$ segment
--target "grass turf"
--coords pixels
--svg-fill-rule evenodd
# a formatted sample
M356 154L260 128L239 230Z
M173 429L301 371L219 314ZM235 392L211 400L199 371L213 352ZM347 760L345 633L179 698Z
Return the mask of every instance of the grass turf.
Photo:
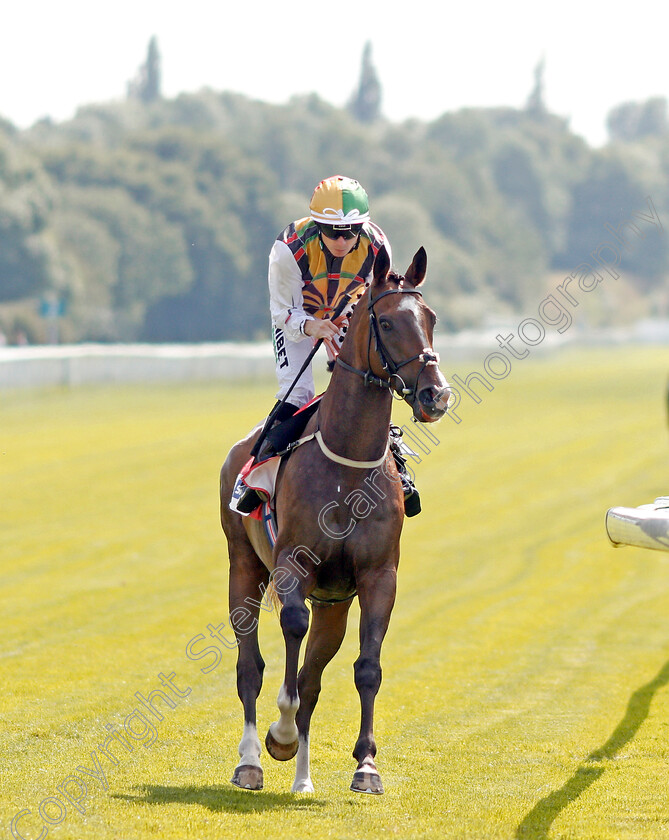
M0 723L3 735L1 836L11 837L10 822L20 812L16 836L88 839L253 837L316 838L652 838L669 836L669 789L666 784L669 720L669 555L640 549L608 547L603 518L609 505L639 505L667 492L666 353L653 347L576 350L521 362L477 404L465 397L458 409L459 425L446 418L432 430L439 441L415 468L424 512L405 524L398 599L383 653L384 681L377 703L378 762L387 794L371 798L349 792L359 711L351 673L357 642L355 605L343 649L328 668L312 729L313 796L289 794L294 763L277 764L264 754L265 790L252 795L229 785L243 720L234 681L234 652L219 643L219 652L196 662L185 655L189 642L227 619L226 552L217 512L217 472L228 448L271 404L272 383L241 390L222 385L81 388L0 393L0 499L1 552ZM281 638L275 615L262 615L261 643L267 666L258 714L262 732L276 716L275 701L283 669ZM151 695L161 721L140 702L158 688L173 702ZM462 362L443 372L465 375L481 365ZM408 409L400 404L395 420L408 423Z

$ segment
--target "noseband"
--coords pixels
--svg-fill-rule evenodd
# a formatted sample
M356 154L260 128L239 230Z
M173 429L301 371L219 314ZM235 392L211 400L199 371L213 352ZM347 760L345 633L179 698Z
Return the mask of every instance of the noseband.
M422 297L421 291L414 289L397 288L384 291L375 298L370 299L367 306L370 324L368 339L368 367L366 371L354 367L345 362L338 355L335 362L347 370L362 376L365 385L373 385L390 390L411 405L416 397L420 377L426 366L432 362L439 363L439 356L430 348L424 348L422 352L400 362L395 362L384 344L374 307L377 302L387 295L396 294L414 294ZM413 388L407 388L405 382L399 374L399 369L417 360L422 361L422 366L417 376ZM371 368L371 351L372 337L374 337L375 348L383 369L388 373L389 379L384 379L375 375ZM393 383L396 378L399 382Z

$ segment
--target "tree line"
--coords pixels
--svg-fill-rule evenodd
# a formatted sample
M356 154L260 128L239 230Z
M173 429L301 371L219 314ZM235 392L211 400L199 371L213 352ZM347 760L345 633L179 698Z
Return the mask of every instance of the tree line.
M322 178L339 172L357 178L369 192L373 217L392 240L395 268L403 272L419 244L429 251L430 302L439 312L441 329L458 330L529 310L542 298L555 273L573 271L606 236L605 224L614 228L647 206L648 195L663 220L669 207L669 138L665 111L656 100L621 106L610 114L611 143L595 150L570 130L567 121L546 111L536 88L524 108L463 109L430 121L387 122L378 113L378 82L371 76L372 91L360 91L347 109L337 108L310 94L276 106L226 92L207 90L166 100L159 95L156 68L148 64L126 101L83 107L71 121L56 124L45 119L24 132L0 120L0 330L11 339L19 330L32 342L49 340L48 317L58 318L61 341L183 341L264 339L268 336L267 257L273 241L287 223L306 214L311 191ZM587 315L594 322L613 322L631 315L667 315L667 251L662 236L648 236L642 247L624 252L619 288L634 306L601 306Z

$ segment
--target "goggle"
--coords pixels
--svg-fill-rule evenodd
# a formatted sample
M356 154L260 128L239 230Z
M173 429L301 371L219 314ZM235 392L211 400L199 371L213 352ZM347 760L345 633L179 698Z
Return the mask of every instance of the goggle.
M319 226L320 232L327 238L334 240L342 237L346 240L350 240L356 237L360 234L363 225L350 226L352 225L343 226L324 224L320 223Z

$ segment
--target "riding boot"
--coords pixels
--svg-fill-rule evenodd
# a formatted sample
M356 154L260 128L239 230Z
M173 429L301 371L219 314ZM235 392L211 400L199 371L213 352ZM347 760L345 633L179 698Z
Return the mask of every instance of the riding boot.
M404 494L405 516L410 517L415 516L421 512L420 496L406 467L406 459L403 454L402 447L406 447L402 440L402 431L398 426L391 424L390 429L390 449L395 461L400 477Z
M256 443L250 453L254 460L254 464L269 459L277 453L268 433L279 424L293 416L299 407L288 402L281 405L278 401L272 411L278 409L264 439L260 442L260 446ZM254 489L249 487L245 489L237 503L236 509L242 513L252 513L263 501L262 496Z
M277 426L294 415L299 407L290 403L283 403L277 402L268 416L274 415L272 419L272 423L266 431L263 439L257 441L251 449L250 453L256 463L258 463L276 454L275 448L272 442L270 432Z

